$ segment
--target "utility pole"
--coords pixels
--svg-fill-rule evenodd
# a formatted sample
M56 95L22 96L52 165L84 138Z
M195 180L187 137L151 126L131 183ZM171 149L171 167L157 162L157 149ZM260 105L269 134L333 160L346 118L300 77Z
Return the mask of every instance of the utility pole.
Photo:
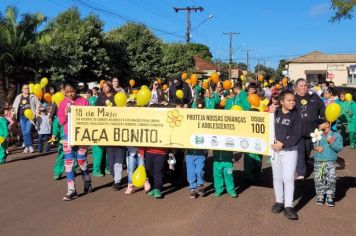
M226 32L228 33L223 32L224 35L229 35L229 80L231 80L231 75L232 59L232 35L236 35L241 33L235 32Z
M252 49L245 49L241 51L246 51L247 56L246 61L247 67L247 71L249 71L249 52L254 50Z
M191 24L190 15L191 11L197 12L198 11L202 12L204 10L203 7L196 7L192 6L194 7L189 7L181 8L173 7L176 13L180 11L186 11L187 13L187 21L186 38L186 43L189 44L190 42L190 38Z

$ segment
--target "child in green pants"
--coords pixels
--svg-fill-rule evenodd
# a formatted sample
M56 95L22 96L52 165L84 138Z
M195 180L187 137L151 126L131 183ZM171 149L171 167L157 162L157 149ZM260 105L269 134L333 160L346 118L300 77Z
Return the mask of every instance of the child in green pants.
M2 106L0 109L0 140L1 138L0 145L0 164L1 164L5 163L6 157L6 141L8 137L9 133L8 132L8 127L6 118L4 116L4 109Z
M53 170L54 176L53 174L53 179L58 180L62 177L61 176L64 172L64 154L62 141L64 136L63 126L60 126L59 123L58 119L55 115L53 122L52 123L52 141L58 141L57 148L57 155L54 166Z
M226 190L230 197L237 197L237 194L235 190L234 180L233 173L233 152L231 151L224 151L217 150L213 151L213 174L214 180L215 196L219 198L222 194L224 190L224 182L225 184Z

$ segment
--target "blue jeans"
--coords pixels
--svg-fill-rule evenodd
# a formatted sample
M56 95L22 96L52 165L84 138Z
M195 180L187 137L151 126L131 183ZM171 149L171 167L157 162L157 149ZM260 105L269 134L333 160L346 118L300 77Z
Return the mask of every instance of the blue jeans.
M32 125L33 125L30 120L29 120L24 116L20 116L20 125L23 136L25 147L27 148L32 146L32 134L31 136Z
M197 186L205 184L204 183L204 176L205 156L201 155L186 155L186 161L187 175L187 179L189 183L189 188L194 190Z
M130 153L128 150L126 159L127 167L128 179L128 183L131 184L132 182L132 177L133 173L139 165L144 165L144 163L143 158L142 158L138 155L135 153Z
M41 152L43 151L43 142L44 144L45 142L46 150L44 151L49 152L50 148L50 144L48 143L50 135L51 134L39 134L38 137L38 151Z

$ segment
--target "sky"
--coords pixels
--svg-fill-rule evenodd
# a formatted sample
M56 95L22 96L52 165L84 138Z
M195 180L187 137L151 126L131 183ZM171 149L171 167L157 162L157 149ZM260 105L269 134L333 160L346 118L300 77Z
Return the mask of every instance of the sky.
M30 12L41 12L51 19L59 13L72 6L77 6L84 17L92 12L97 15L105 22L104 31L118 27L129 20L146 24L155 34L166 42L185 42L186 16L186 11L175 12L173 7L203 7L204 11L192 12L191 17L192 26L191 41L209 46L214 58L228 62L229 56L229 37L223 32L236 32L241 33L233 36L233 62L246 62L247 56L245 50L249 50L250 68L259 62L271 67L277 67L280 59L291 59L316 50L326 53L356 53L356 16L350 20L343 20L338 23L330 23L329 19L333 14L330 0L250 0L246 1L238 0L0 0L0 8L2 12L9 5L15 5L21 13ZM99 8L105 10L101 12L94 10Z

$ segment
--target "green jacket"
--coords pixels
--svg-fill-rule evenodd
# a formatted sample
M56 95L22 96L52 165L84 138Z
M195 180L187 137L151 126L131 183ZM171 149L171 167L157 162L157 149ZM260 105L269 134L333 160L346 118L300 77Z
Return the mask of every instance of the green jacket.
M91 106L95 106L97 99L97 97L96 96L92 96L88 99L87 99L90 105Z
M62 140L64 136L64 127L59 124L59 121L57 116L56 116L53 121L52 126L52 135L55 136L57 141Z
M215 98L217 97L213 97L211 98L205 98L205 108L208 109L215 109L216 105L221 101L219 99L219 101Z
M222 162L232 162L233 157L233 153L234 152L230 151L214 150L213 153L213 161Z
M341 111L341 116L339 117L339 121L342 123L348 122L350 119L350 106L351 104L349 102L345 101L340 101Z
M6 118L2 117L0 117L0 136L6 139L7 139L9 134L8 131L8 126Z
M247 92L243 90L244 91L242 91L238 94L236 95L234 99L234 104L232 105L237 105L241 106L243 110L250 110L251 108L251 104L249 103L247 98L248 96Z
M227 110L231 110L231 109L234 104L234 98L227 98L226 103L224 109Z
M356 133L356 102L352 101L354 102L351 102L350 109L351 107L351 112L352 116L350 118L348 122L348 131L354 133Z
M315 152L314 158L318 161L336 161L337 159L337 153L341 151L343 147L343 140L341 135L337 132L332 132L326 136L323 133L322 138L319 142L319 146L323 147L323 152L319 153L320 152ZM327 144L327 137L331 137L335 138L334 142L331 144Z

